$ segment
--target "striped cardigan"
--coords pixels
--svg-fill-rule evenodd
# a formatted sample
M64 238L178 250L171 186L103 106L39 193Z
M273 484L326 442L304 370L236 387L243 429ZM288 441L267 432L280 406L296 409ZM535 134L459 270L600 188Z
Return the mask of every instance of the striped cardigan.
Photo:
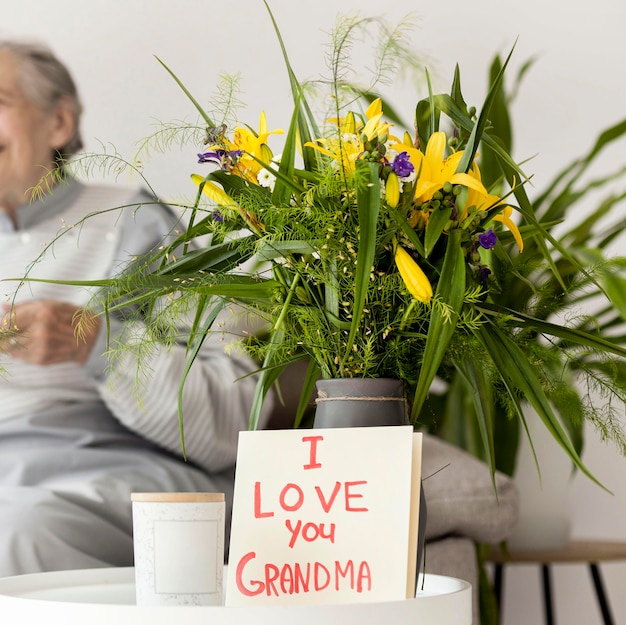
M144 253L161 242L162 236L176 227L176 217L168 208L135 191L102 185L83 185L75 180L58 187L53 194L33 204L18 208L18 229L0 228L0 279L20 277L26 274L33 277L69 280L86 280L107 277L115 273L130 257ZM186 363L185 346L179 345L169 348L157 346L139 368L137 350L124 348L110 362L103 354L106 343L105 324L86 366L71 362L39 367L0 355L8 374L0 377L0 419L26 414L45 414L46 409L67 402L102 401L116 419L132 431L174 453L181 452L177 408L178 385ZM186 381L183 408L187 457L207 471L217 471L235 464L238 431L246 428L255 385L254 377L236 380L254 370L255 364L237 350L226 353L220 336L214 335L207 340ZM0 282L0 294L7 302L31 299L57 299L84 306L92 299L93 292L77 287L31 282L16 289L17 282ZM131 346L144 329L139 321L125 323L113 322L109 340ZM83 219L97 211L96 216Z

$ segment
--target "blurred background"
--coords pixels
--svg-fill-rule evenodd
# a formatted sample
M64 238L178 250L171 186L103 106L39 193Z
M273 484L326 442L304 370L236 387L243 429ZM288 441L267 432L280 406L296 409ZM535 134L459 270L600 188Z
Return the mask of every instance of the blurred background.
M428 65L435 92L448 91L456 62L460 66L467 103L480 106L486 90L489 64L496 53L506 54L516 44L509 79L531 57L535 59L513 107L515 136L514 155L518 161L531 159L524 168L539 190L564 166L590 148L600 131L626 117L626 88L621 71L626 64L626 45L623 38L626 7L622 0L596 0L592 3L564 3L560 0L472 0L449 0L437 3L404 0L382 3L371 0L319 0L305 3L294 0L269 0L299 80L314 79L325 73L330 33L338 14L383 17L394 25L411 13L416 22L411 43ZM79 0L3 0L0 36L16 36L46 41L73 71L85 106L83 132L88 152L115 154L132 161L142 140L154 133L160 123L197 121L195 110L154 56L159 57L174 71L203 105L209 102L221 74L240 74L241 119L256 127L261 109L266 111L269 128L287 127L291 110L289 83L271 22L262 0L217 3L211 0L110 0L98 4ZM571 512L574 538L626 540L626 461L590 429L583 457L590 469L614 494L610 495L578 475L574 480ZM163 199L173 201L195 195L189 174L201 171L195 159L202 146L188 145L143 159L145 177ZM577 565L563 565L555 568L556 616L559 622L590 624L600 620L587 569ZM504 610L504 625L524 625L541 621L539 570L534 566L509 567ZM381 90L405 120L410 120L416 101L426 95L423 77L406 73ZM616 622L626 622L626 562L604 564L602 569ZM626 146L623 142L608 149L594 171L626 161ZM93 167L90 179L115 178L115 173ZM139 185L143 182L124 173L117 177L118 184ZM359 63L368 43L354 49ZM549 473L549 457L541 468Z

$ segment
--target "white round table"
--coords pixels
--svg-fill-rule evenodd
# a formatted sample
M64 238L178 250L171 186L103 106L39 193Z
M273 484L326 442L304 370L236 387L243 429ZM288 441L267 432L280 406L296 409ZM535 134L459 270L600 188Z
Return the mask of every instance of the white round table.
M362 625L378 625L382 622L403 623L418 623L422 625L472 625L471 585L460 579L426 574L414 599L387 602L352 604L308 606L221 607L217 606L135 606L134 568L105 568L24 575L0 579L0 614L24 625L170 625L175 622L190 625L282 625L320 625L343 625L355 621Z

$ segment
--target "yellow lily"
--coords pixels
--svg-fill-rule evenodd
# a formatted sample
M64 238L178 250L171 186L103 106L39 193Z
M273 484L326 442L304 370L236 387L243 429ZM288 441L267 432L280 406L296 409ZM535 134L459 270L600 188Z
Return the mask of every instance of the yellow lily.
M467 217L469 208L473 206L478 211L489 211L502 204L502 200L499 196L491 194L483 187L481 182L481 190L474 188L469 188L466 200L458 219L461 222ZM474 164L473 170L474 178L480 181L480 173L477 166Z
M395 262L401 276L410 293L419 301L425 303L429 303L433 295L432 286L423 271L406 250L402 247L398 245L395 252Z
M501 213L493 216L492 220L500 222L510 230L518 246L520 252L523 252L523 240L520 232L517 226L511 218L512 212L512 206L505 206Z
M353 172L355 169L355 162L360 154L363 152L363 143L358 139L357 135L350 135L349 137L339 138L321 138L305 143L305 146L310 147L329 157L341 165L342 169L347 172Z
M306 143L306 147L311 147L339 163L344 171L353 172L355 168L355 162L365 149L361 136L365 134L369 142L377 137L387 134L391 125L385 121L381 121L383 116L382 101L378 98L371 103L365 112L365 122L357 120L353 113L349 113L344 119L332 118L326 121L337 126L339 130L338 136L329 138L319 138Z
M381 136L388 133L390 127L389 123L385 121L381 123L382 115L383 117L382 102L381 98L377 98L370 104L365 113L366 120L368 120L363 129L362 133L364 133L370 141L377 137Z
M268 137L272 134L283 134L283 129L268 130L265 112L261 111L258 132L242 127L237 127L234 132L232 142L226 139L222 140L222 145L213 147L224 147L231 151L243 151L232 171L241 177L258 185L257 175L263 166L256 159L266 162L272 161L272 153L267 143Z
M444 132L439 131L432 134L428 142L425 153L404 143L393 146L399 151L404 151L408 153L418 175L415 191L416 203L421 204L430 200L436 191L440 190L446 182L453 184L459 184L480 193L487 194L486 190L476 173L476 169L472 168L469 173L457 172L458 165L463 155L463 151L456 152L445 158L445 151L447 143L447 139Z

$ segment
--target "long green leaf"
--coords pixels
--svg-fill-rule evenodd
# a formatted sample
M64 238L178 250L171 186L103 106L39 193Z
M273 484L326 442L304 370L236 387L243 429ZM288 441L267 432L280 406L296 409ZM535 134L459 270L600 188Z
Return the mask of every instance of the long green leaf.
M280 258L293 254L301 254L305 255L314 253L317 249L315 245L311 242L303 240L287 240L285 241L262 241L259 246L257 255L260 261L265 261Z
M184 414L183 407L184 387L191 368L196 359L213 323L225 305L224 301L214 300L213 305L209 313L202 323L200 316L196 316L191 332L191 336L195 339L190 349L181 378L179 382L177 398L179 427L179 434L180 438L182 455L186 458L186 453L184 429Z
M476 330L475 334L483 344L497 368L502 378L508 381L511 386L518 390L533 408L554 438L567 454L575 465L588 477L605 490L607 490L589 470L583 462L552 409L546 395L541 387L537 374L529 362L527 357L518 345L512 341L494 324L489 323L479 326Z
M155 271L155 275L166 276L173 273L178 277L185 277L192 276L202 271L229 271L251 257L252 252L244 250L240 244L245 235L237 241L230 241L205 248L191 250Z
M508 108L507 95L502 81L496 92L489 116L490 127L484 131L492 136L499 142L508 153L512 153L512 127ZM498 195L502 194L501 182L503 178L498 160L492 150L487 149L482 151L480 159L480 166L481 178L486 188ZM502 67L500 56L496 55L489 70L490 84L495 81Z
M510 308L484 303L476 306L478 310L490 315L496 314L500 316L507 316L507 323L519 327L532 328L543 334L557 337L573 345L585 346L595 350L611 353L622 358L626 358L626 348L606 338L539 319Z
M467 110L467 105L463 96L461 86L461 77L460 68L457 62L455 69L450 94L451 97L458 106L463 110Z
M452 207L440 207L440 208L432 212L428 221L424 242L424 246L426 258L430 256L444 231L449 221L452 211Z
M309 399L312 395L314 390L316 381L320 378L320 370L314 360L310 360L306 374L299 402L297 409L294 423L294 427L299 428L302 424L303 418L309 406Z
M489 90L476 123L473 127L457 168L458 172L467 172L472 165L486 126L488 122L488 117L493 103L496 99L500 90L505 71L512 55L515 46L513 46L496 77L492 82Z
M361 320L366 300L371 271L375 254L377 234L378 217L380 208L380 183L377 163L370 163L360 160L356 164L356 174L359 178L357 193L357 201L359 232L358 246L355 273L355 289L350 332L346 342L348 346L352 345L356 336ZM344 365L350 354L349 347L340 360L340 366Z
M492 389L491 383L486 373L486 369L471 356L466 356L454 361L455 366L472 390L471 394L475 410L475 415L479 430L486 462L490 468L494 491L497 495L495 478L496 464L496 458L494 440L494 423L495 419Z
M274 356L284 339L284 329L281 327L273 330L270 337L270 342L264 360L263 365L259 371L249 419L249 430L254 430L258 429L258 424L267 393L278 377L284 367L268 367L273 361Z
M406 218L403 218L395 209L389 209L389 213L416 250L422 257L426 257L426 252L422 242L415 230L411 227Z
M298 111L294 110L288 131L286 135L279 167L279 171L274 188L272 192L272 200L273 204L279 206L288 203L294 190L292 186L293 184L295 161L297 155L299 130L298 129Z
M258 426L258 422L267 392L276 379L280 370L272 367L275 354L284 341L285 335L284 322L290 308L293 297L299 282L299 276L296 274L290 286L286 297L283 303L279 314L274 323L270 333L270 338L264 359L263 366L260 371L255 391L249 422L249 430L256 430ZM282 276L282 268L278 266L274 266L274 271L278 276ZM281 277L277 282L283 282L284 278Z
M337 272L337 265L336 258L330 258L326 260L327 271L326 272L327 278L324 285L324 303L326 316L334 326L339 327L342 323L339 316L340 298L340 290Z
M459 229L455 229L450 232L442 269L435 295L435 302L431 303L432 308L431 315L423 357L411 411L411 422L415 424L438 369L445 355L454 332L463 302L465 287L465 262L461 242L462 233ZM445 316L440 307L442 303L447 305L451 313L450 317Z
M434 96L433 100L437 108L446 115L458 126L464 130L471 132L476 126L468 116L448 94L439 94ZM528 179L521 168L513 159L500 142L485 132L482 136L482 143L496 153L501 162L506 163L518 176L518 181Z
M302 145L302 154L306 170L313 171L320 170L322 165L323 159L318 151L306 146L306 144L321 135L317 126L316 119L311 110L305 98L302 87L297 79L292 67L280 30L267 1L263 0L264 4L272 22L276 36L280 46L291 87L293 98L297 113L299 138ZM311 132L315 133L315 137L312 136Z
M155 57L160 64L161 64L174 80L192 103L206 123L208 127L213 128L216 126L204 109L197 101L178 77L159 57Z
M537 211L543 213L545 219L552 220L554 215L562 214L561 198L569 195L573 186L582 176L604 149L613 142L623 137L626 133L626 118L603 131L587 154L583 157L575 160L564 168L560 172L540 195L534 200ZM564 186L556 198L550 200L560 184ZM543 210L543 205L549 201L549 205Z

